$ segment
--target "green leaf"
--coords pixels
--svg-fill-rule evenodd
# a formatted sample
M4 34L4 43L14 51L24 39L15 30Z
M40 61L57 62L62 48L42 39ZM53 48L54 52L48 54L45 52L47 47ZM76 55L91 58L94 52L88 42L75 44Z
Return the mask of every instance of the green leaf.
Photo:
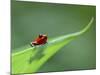
M56 53L63 47L73 40L77 37L84 33L89 29L93 22L94 18L92 17L90 21L86 27L81 30L82 31L77 32L62 36L49 40L48 39L48 43L44 45L41 46L31 47L27 45L27 49L24 49L22 48L17 52L12 53L12 74L16 74L27 73L34 73L38 71L43 65L44 64Z

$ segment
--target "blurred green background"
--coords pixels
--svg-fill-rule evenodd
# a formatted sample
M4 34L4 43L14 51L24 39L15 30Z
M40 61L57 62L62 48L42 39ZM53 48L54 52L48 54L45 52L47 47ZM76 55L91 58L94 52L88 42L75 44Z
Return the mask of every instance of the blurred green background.
M80 5L62 4L49 3L33 2L27 2L11 0L12 1L11 6L11 47L12 51L15 49L20 48L28 44L41 33L49 35L48 36L48 38L51 38L68 34L79 31L87 25L92 17L94 17L96 20L96 6ZM75 70L90 69L95 69L96 67L96 22L95 20L92 26L89 30L89 31L84 34L73 41L64 47L55 55L43 66L41 68L38 72L42 72L61 71Z

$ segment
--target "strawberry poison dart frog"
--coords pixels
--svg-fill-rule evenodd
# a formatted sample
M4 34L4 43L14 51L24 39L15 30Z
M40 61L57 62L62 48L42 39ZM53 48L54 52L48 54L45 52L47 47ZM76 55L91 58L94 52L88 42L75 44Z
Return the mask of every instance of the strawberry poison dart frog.
M47 43L47 35L43 34L39 34L39 35L35 40L31 42L31 46L34 47L32 46L43 45Z

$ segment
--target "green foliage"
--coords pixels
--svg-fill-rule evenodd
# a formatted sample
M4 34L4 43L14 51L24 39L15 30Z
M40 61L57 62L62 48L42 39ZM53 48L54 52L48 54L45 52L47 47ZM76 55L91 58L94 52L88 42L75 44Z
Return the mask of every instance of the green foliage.
M48 43L44 45L40 46L32 47L28 47L27 49L21 50L17 52L12 53L12 74L28 73L34 73L38 71L43 65L44 64L56 53L63 47L73 40L77 37L84 33L89 29L93 22L94 18L93 17L85 28L78 32L73 33L66 35L54 38L55 39L48 40Z

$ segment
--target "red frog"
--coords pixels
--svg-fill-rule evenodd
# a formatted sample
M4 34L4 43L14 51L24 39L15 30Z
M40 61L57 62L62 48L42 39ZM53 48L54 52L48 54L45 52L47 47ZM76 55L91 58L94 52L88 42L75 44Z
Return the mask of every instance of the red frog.
M43 45L47 43L47 35L43 34L39 34L39 35L35 40L31 42L31 45L32 47L38 45Z

